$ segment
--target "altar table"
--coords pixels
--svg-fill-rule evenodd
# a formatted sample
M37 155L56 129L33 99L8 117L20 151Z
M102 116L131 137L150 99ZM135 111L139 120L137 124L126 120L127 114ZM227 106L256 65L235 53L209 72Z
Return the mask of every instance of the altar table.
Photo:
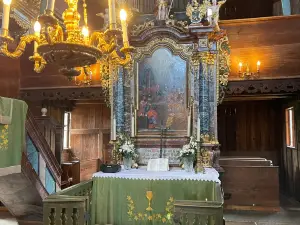
M166 172L150 172L145 169L141 169L123 170L118 173L111 174L99 172L93 175L92 218L92 225L107 225L105 224L120 225L149 224L153 225L166 224L173 224L173 208L174 200L193 200L212 201L216 200L216 184L220 182L218 178L219 175L217 171L211 168L206 168L204 174L200 173L196 174L192 172L190 173L177 169Z

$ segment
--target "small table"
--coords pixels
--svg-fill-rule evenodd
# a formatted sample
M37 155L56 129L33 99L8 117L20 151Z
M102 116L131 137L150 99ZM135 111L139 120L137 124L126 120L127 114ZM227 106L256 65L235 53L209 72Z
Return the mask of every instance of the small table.
M216 184L220 182L218 178L219 174L215 169L207 168L204 174L188 173L179 169L173 169L167 172L149 172L144 169L123 170L118 173L111 174L99 172L93 175L92 218L92 225L98 224L103 225L109 224L118 225L151 224L151 225L166 224L173 224L173 214L174 200L191 200L214 201L216 198Z

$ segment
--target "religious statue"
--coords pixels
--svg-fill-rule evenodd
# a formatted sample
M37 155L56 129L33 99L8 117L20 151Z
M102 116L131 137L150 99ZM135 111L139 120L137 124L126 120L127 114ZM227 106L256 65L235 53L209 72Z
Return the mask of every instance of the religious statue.
M220 1L214 0L212 0L212 6L210 7L212 12L212 16L211 19L212 17L211 24L214 28L215 26L215 31L219 31L220 29L218 24L219 18L219 13L220 7L227 1L225 0Z
M99 16L103 18L104 20L103 26L103 30L104 30L108 29L109 25L109 11L107 7L105 10L105 13L97 13L96 16Z
M157 20L164 20L168 19L169 15L169 0L157 0L158 11L157 12Z

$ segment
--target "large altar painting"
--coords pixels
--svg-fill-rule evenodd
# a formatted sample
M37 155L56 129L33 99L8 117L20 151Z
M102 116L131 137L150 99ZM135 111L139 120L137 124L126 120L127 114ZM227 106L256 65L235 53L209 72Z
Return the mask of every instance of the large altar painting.
M167 48L159 48L153 53L151 57L145 58L139 63L138 84L139 105L137 126L139 132L144 131L157 131L162 129L160 128L167 128L171 131L186 131L187 127L187 114L188 112L186 106L187 78L187 65L186 61L175 55Z

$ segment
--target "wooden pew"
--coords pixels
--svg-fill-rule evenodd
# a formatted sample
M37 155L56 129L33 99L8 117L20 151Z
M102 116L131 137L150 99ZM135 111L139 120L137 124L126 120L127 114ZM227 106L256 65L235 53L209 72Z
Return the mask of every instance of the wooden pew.
M229 199L225 200L225 209L246 210L271 211L279 211L280 207L279 196L279 186L278 167L272 165L272 161L259 158L255 159L257 160L246 158L237 160L235 159L227 160L229 159L221 159L220 164L225 171L222 182L225 195L230 195Z

